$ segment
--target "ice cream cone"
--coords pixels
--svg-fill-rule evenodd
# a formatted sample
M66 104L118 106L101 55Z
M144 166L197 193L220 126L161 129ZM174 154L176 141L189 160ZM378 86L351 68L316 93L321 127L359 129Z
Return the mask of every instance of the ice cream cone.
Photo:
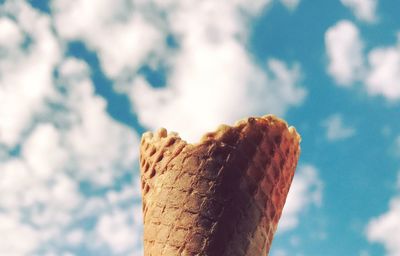
M188 144L175 133L168 133L164 128L153 134L149 132L143 134L140 151L141 180L143 201L144 233L144 256L202 255L215 256L230 256L241 255L256 256L268 254L295 170L300 152L300 137L293 127L288 127L286 122L271 115L258 118L250 118L237 122L233 127L222 125L214 132L204 135L198 144Z

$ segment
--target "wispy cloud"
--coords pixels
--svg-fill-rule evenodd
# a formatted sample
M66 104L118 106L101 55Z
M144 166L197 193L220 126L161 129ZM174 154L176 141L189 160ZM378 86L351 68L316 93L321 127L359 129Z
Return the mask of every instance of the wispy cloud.
M354 136L357 130L353 127L346 125L343 120L343 116L340 114L333 114L323 121L322 125L326 128L326 138L331 141L334 141L348 138Z
M365 22L372 23L377 21L377 16L376 12L378 1L376 0L341 0L342 4L350 9L358 19Z

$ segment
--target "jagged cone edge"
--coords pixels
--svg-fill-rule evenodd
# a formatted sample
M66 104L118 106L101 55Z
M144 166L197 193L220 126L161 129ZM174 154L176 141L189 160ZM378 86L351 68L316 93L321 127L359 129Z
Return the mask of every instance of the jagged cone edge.
M215 132L205 134L197 144L190 144L183 140L174 132L167 133L166 129L162 128L155 133L147 132L142 135L140 151L141 180L143 201L144 235L144 252L145 256L182 255L267 255L279 220L294 173L300 153L300 137L294 127L288 127L286 122L272 115L267 115L262 117L252 117L238 121L234 126L221 125Z

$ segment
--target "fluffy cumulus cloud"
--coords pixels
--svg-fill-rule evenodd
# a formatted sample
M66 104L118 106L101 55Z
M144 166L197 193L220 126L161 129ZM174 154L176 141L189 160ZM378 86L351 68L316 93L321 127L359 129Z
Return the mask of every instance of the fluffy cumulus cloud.
M137 139L133 131L122 125L114 121L106 112L106 103L104 99L98 96L94 95L94 88L92 82L86 77L81 75L84 70L79 70L79 67L84 67L83 63L75 59L68 59L65 63L61 63L60 70L60 86L68 86L64 89L68 92L61 101L72 110L68 113L63 113L58 115L56 120L64 125L69 122L74 123L66 130L62 132L66 139L64 144L72 154L78 168L81 172L77 174L83 179L90 179L104 185L110 185L113 180L113 176L121 175L116 171L130 168L137 155L137 149L133 146L137 145ZM77 67L73 68L74 62ZM109 170L115 170L111 173Z
M372 48L368 53L364 53L363 48L364 44L362 40L358 29L355 24L349 21L343 20L337 23L326 31L325 38L326 53L328 58L328 72L335 80L338 85L345 86L351 86L356 83L360 83L364 85L367 92L371 95L380 95L390 101L394 101L400 99L400 33L398 33L396 44L389 46L380 46Z
M335 80L340 85L345 86L349 86L363 76L364 68L363 43L360 37L358 28L351 22L346 20L343 20L336 23L333 27L329 28L325 34L325 39L326 51L328 58L328 72Z
M0 216L0 226L2 231L0 235L0 238L2 242L0 246L0 254L5 255L26 255L35 249L40 239L37 233L31 226L22 224L19 220L19 216L14 216L2 213ZM25 242L21 243L21 238L24 238Z
M373 95L381 95L385 97L390 100L396 100L400 99L400 33L398 33L397 40L397 44L393 46L383 47L378 47L371 50L368 55L368 60L370 67L370 72L369 72L365 82L367 86L368 92Z
M278 228L279 234L294 228L298 225L300 216L302 214L312 205L316 206L320 206L322 202L323 184L318 174L318 170L312 165L303 165L297 170L291 187L287 198L286 202Z
M144 124L154 129L163 125L172 130L179 131L184 138L195 142L206 130L214 130L218 124L222 122L231 123L236 120L250 114L258 115L270 112L283 115L289 105L295 105L300 103L306 93L302 89L293 86L300 75L296 66L291 69L279 60L268 60L271 77L261 73L242 74L242 70L238 65L246 64L246 60L241 61L233 60L229 55L225 56L232 60L226 60L226 65L212 67L204 62L201 67L192 67L199 70L191 70L177 73L177 82L172 86L161 89L153 89L145 80L141 79L136 81L131 94L135 107L139 112L139 116ZM222 73L229 71L231 68L231 75L223 77ZM221 72L221 76L217 74L207 77L214 72ZM190 67L183 63L181 68L186 69ZM201 54L200 58L213 55ZM258 76L260 80L255 80L253 75ZM210 73L204 71L211 67Z
M225 2L205 1L191 1L185 4L180 3L175 5L170 11L167 19L172 31L177 37L180 48L169 54L167 86L162 88L153 88L149 82L143 77L138 76L132 83L128 90L134 106L142 123L153 129L163 125L172 130L179 131L184 138L192 141L198 139L203 132L214 129L221 122L231 123L235 120L250 114L258 115L270 112L280 115L284 114L288 107L300 104L305 96L305 90L299 86L301 71L298 63L287 64L279 60L270 59L264 67L257 65L247 51L245 46L247 35L244 22L255 12L239 1L235 4L229 4ZM243 8L247 14L243 16Z
M52 85L52 68L60 59L60 50L54 37L51 32L50 27L51 23L49 17L31 11L27 5L6 5L1 8L14 13L18 13L14 20L4 15L0 19L0 52L1 56L0 67L0 142L8 147L14 147L21 139L35 114L43 110L45 100L55 94ZM35 42L30 44L25 49L21 46L26 42Z
M377 16L376 12L378 1L376 0L341 0L341 3L345 6L351 9L351 10L358 19L362 21L369 22L369 23L374 22L377 20Z
M354 127L349 126L345 124L343 120L343 116L340 114L333 114L323 121L322 125L326 128L326 136L328 140L333 141L344 139L348 138L354 135L355 135L356 131Z
M140 236L140 214L136 209L139 204L126 204L139 199L138 184L130 182L121 183L121 187L115 188L114 182L131 171L137 157L137 137L134 131L111 118L106 111L106 101L95 94L93 85L90 79L88 66L81 60L65 57L63 50L63 42L53 33L51 17L34 9L24 1L8 1L1 6L1 12L6 14L0 20L0 116L0 146L1 150L0 173L0 255L27 255L52 253L58 255L83 248L87 251L108 250L116 253L120 252L131 253L141 248L135 236ZM124 240L129 246L119 244L115 246L112 242L112 238L102 235L107 228L108 223L115 224L116 228L123 227L133 233ZM83 230L77 227L85 222L93 222L95 227ZM91 195L87 190L104 191ZM123 234L127 230L121 229L116 233ZM91 239L96 237L100 238L93 244ZM21 236L25 240L21 244Z
M131 100L133 108L143 125L152 128L164 125L173 130L184 131L183 136L192 139L221 122L230 123L243 116L264 114L268 111L283 116L289 107L301 104L307 93L300 84L302 76L301 65L295 61L288 63L271 57L261 66L247 50L248 22L270 4L270 0L236 0L229 3L222 1L195 1L155 0L151 2L138 0L106 0L50 1L51 13L42 13L23 0L9 0L0 6L0 169L0 231L0 255L72 255L86 252L113 255L140 255L142 250L140 239L142 230L139 185L137 175L132 175L137 158L137 135L135 131L112 118L107 111L107 100L96 94L91 78L91 67L82 60L70 57L66 51L70 42L80 41L98 56L101 69L121 93L126 93ZM144 66L154 70L165 69L166 87L155 88L140 70ZM300 1L282 1L289 8L295 8ZM309 171L303 171L303 179L311 179ZM308 193L308 189L297 186L300 193ZM28 240L21 245L21 236Z
M246 48L248 33L247 22L262 11L272 1L268 0L249 1L245 0L236 0L232 2L206 1L154 1L150 3L145 1L97 1L94 9L91 0L80 0L74 3L64 0L57 0L52 2L56 28L62 38L69 41L81 40L91 49L97 52L102 68L109 77L114 79L116 89L129 95L133 108L142 124L151 129L155 129L162 125L170 129L182 132L184 138L195 141L203 131L215 128L218 123L225 122L230 123L237 119L250 114L257 115L271 112L282 116L288 107L300 104L306 95L305 90L300 86L301 72L299 63L285 63L279 60L271 59L263 66L256 64ZM147 66L154 70L166 73L166 87L155 89L149 80L139 72L141 66ZM299 1L284 1L285 5L293 9L298 5Z
M156 52L162 47L164 30L156 28L156 20L150 21L154 16L150 13L148 18L145 13L139 12L138 9L142 8L142 1L131 1L119 0L115 1L105 0L96 1L90 0L80 0L72 2L67 0L57 0L51 2L51 6L54 13L55 24L58 32L62 38L73 41L78 40L84 41L90 49L97 52L102 67L106 75L112 78L117 78L125 74L136 70L141 63L150 57L151 53ZM158 25L162 25L161 19Z
M135 246L137 246L137 241L141 241L141 233L137 232L132 232L132 229L135 228L134 224L142 223L141 215L141 211L142 211L140 206L136 206L134 210L138 218L135 221L131 212L118 210L115 212L103 215L99 220L96 229L98 235L98 239L105 242L112 250L115 253L119 255L121 254L125 255L135 250ZM141 249L136 249L138 253ZM142 254L136 254L141 256Z
M383 244L386 250L388 256L396 256L400 255L400 199L399 195L391 200L389 210L385 213L380 216L375 218L370 221L367 227L367 232L366 230L368 240L372 242L377 242Z

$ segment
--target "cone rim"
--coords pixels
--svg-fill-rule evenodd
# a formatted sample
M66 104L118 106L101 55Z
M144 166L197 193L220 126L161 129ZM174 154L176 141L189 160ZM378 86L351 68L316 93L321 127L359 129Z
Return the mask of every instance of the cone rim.
M268 114L260 117L253 116L241 119L237 121L232 125L222 124L217 127L214 131L209 132L205 132L198 142L190 143L182 138L180 136L178 132L172 131L168 132L166 128L159 128L156 132L148 131L142 134L141 140L143 144L145 142L150 143L154 143L154 142L164 138L169 138L179 140L187 146L195 147L207 142L214 141L218 141L223 135L232 130L241 128L255 121L260 120L268 121L269 124L279 123L284 125L291 135L300 143L301 141L301 137L294 126L289 126L287 122L283 119L276 116L272 114Z

